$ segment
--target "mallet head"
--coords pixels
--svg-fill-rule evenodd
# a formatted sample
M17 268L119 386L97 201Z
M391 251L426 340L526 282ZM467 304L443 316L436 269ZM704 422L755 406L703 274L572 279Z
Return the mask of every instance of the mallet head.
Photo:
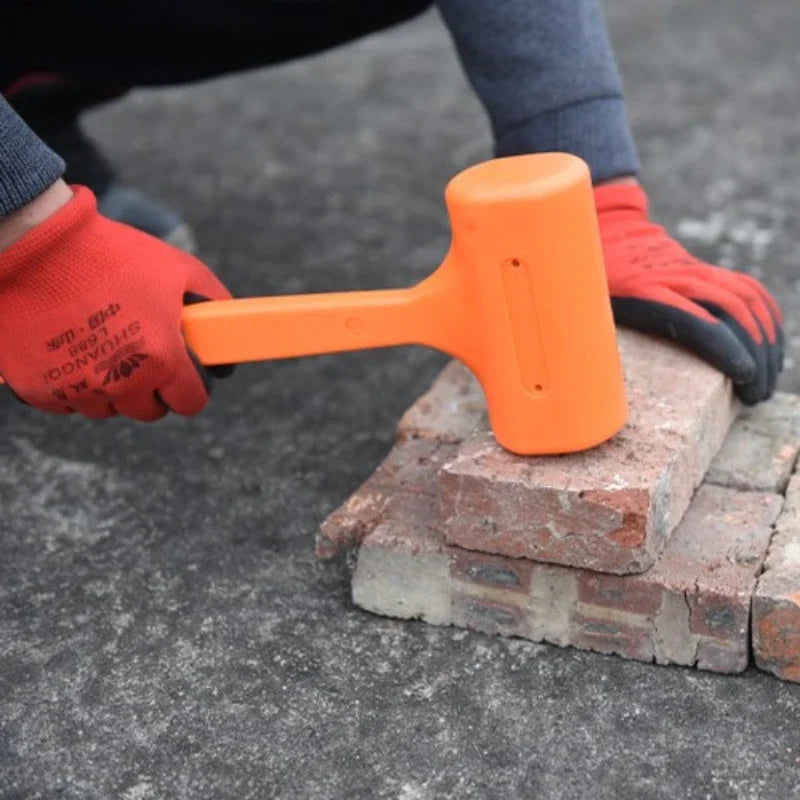
M499 444L518 454L556 454L587 449L614 436L626 422L627 408L623 377L609 297L589 171L582 159L566 154L554 153L495 159L465 170L450 181L445 194L452 227L452 245L440 272L461 299L462 320L456 324L450 350L472 370L484 388L490 421Z

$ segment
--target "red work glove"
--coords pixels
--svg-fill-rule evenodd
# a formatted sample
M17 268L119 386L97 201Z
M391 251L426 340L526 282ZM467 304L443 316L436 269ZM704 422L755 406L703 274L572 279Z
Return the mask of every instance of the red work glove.
M98 215L95 197L88 188L77 186L73 198L0 254L0 373L21 401L54 414L75 412L98 419L120 414L141 421L155 421L170 410L183 415L194 415L208 404L209 374L188 351L179 325L183 303L231 296L217 278L197 259L144 233Z
M774 391L778 375L783 367L783 318L777 303L761 283L750 276L704 263L690 254L660 227L649 220L647 196L639 185L606 185L595 188L595 198L614 317L619 325L674 340L691 350L733 380L736 393L745 404L752 405L769 398Z

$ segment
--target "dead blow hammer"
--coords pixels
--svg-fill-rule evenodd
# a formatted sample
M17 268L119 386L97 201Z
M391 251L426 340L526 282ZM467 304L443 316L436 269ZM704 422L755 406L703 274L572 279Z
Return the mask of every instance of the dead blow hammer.
M490 424L497 440L505 449L523 455L564 453L588 449L614 436L625 423L628 413L622 371L609 297L588 167L581 159L563 152L497 158L472 166L451 179L444 194L452 228L452 243L440 267L417 285L404 289L308 294L213 301L184 308L183 328L187 343L205 365L240 363L414 344L434 347L465 363L484 390Z

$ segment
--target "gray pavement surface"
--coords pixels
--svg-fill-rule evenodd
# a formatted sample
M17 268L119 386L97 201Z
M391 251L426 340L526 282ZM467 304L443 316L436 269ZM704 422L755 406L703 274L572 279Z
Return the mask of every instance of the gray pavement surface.
M396 420L446 361L418 347L244 366L216 391L211 409L193 420L170 418L156 425L50 418L0 397L0 799L5 800L178 800L268 798L791 798L800 795L800 688L752 670L740 677L724 677L374 617L351 605L346 564L314 561L314 530L388 452ZM491 154L482 111L467 87L441 23L434 11L408 25L313 59L186 87L137 92L90 115L88 125L127 179L179 206L196 227L203 255L240 295L406 285L424 276L445 251L448 232L441 191L452 173ZM789 316L789 362L781 388L800 391L800 288L797 271L800 189L798 104L800 4L794 0L608 0L608 13L656 215L699 253L761 276L780 296Z

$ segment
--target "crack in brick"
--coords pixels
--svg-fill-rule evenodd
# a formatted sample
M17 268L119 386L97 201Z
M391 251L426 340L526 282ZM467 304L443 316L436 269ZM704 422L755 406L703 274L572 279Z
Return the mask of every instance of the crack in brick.
M689 628L688 624L691 619L692 611L691 604L689 598L689 590L687 589L681 593L687 612L687 635L692 635L688 633ZM698 652L700 640L697 636L693 642L693 651L689 661L693 667L697 667L699 660ZM698 580L696 578L693 589L696 596L698 590Z
M783 513L787 505L785 491L782 496L783 500L777 519L771 526L771 532L769 542L763 559L756 574L756 584L759 578L763 575L767 568L767 564L772 553L778 531L779 523ZM752 602L752 594L751 596L751 604Z
M770 538L762 561L756 573L752 591L749 600L747 628L747 658L748 664L754 663L756 659L755 644L755 598L761 576L765 573L771 555L776 542L780 522L784 511L787 507L787 500L788 484L782 493L783 501L778 516L771 526ZM793 474L800 457L800 450L799 457L795 459L792 470Z

